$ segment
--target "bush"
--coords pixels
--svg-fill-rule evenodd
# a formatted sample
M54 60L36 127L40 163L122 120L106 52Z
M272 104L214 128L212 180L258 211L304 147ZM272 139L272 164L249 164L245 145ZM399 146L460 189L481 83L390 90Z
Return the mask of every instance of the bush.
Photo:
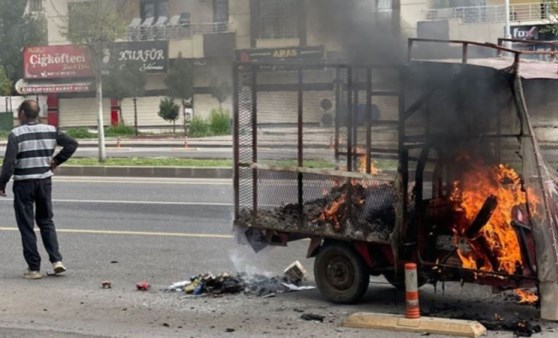
M194 116L190 124L189 129L189 136L192 137L198 137L211 136L210 125L204 118Z
M220 109L212 109L210 113L209 122L211 133L214 135L230 135L230 120L229 113Z
M71 128L67 130L66 129L66 134L71 137L77 139L88 138L92 138L96 137L96 135L89 132L87 128L83 127L78 127L80 128Z
M135 131L134 127L125 125L123 124L118 124L118 125L105 128L105 136L113 137L116 136L130 136L135 135Z

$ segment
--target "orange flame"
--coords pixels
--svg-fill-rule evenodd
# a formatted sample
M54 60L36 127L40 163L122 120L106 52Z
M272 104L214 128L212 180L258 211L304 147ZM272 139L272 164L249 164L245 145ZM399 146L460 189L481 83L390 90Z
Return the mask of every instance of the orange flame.
M345 203L345 197L342 195L336 200L332 202L330 206L325 208L322 212L319 217L319 220L324 221L329 221L333 224L335 229L339 230L341 226L338 218L339 212L340 207Z
M521 190L520 177L513 169L506 165L488 166L476 163L462 178L459 182L454 182L454 188L450 199L457 203L455 210L463 212L466 221L456 225L454 232L457 235L463 235L476 216L488 196L492 195L496 196L498 204L489 220L481 229L477 237L482 237L485 248L473 239L469 242L472 251L466 252L457 251L463 267L485 271L504 271L512 275L522 264L521 252L516 234L511 225L512 219L512 208L526 203L526 194ZM497 266L491 266L496 262Z
M531 291L530 290L514 289L514 293L518 296L519 300L516 302L519 304L533 304L538 301L538 295Z
M358 161L358 171L362 173L366 173L367 166L366 159L366 150L362 147L356 147L354 152L357 157ZM379 175L381 172L381 170L377 168L376 163L377 162L371 159L370 160L370 174L373 175Z

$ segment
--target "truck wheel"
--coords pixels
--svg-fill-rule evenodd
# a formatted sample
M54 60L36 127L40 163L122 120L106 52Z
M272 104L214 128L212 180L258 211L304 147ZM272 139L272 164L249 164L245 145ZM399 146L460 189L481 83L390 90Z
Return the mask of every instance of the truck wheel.
M314 263L314 274L316 283L319 290L324 297L332 302L340 304L351 304L359 301L367 290L370 276L363 260L356 250L347 245L335 244L331 244L323 246L318 253Z

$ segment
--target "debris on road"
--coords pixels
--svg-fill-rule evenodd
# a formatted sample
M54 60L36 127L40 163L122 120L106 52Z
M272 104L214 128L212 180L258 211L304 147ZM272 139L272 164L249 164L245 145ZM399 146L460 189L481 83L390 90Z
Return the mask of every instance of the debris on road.
M107 280L106 280L102 282L102 288L105 289L111 289L112 287L111 281Z
M323 322L323 321L325 317L326 316L314 314L308 313L304 313L306 314L302 314L300 318L307 321L316 321Z
M284 275L293 283L299 283L305 280L306 280L307 276L308 276L307 272L299 261L297 260L288 266L284 271Z
M140 282L139 281L136 285L137 290L142 291L148 291L150 288L150 284L148 282L144 281Z
M295 284L291 277L283 276L268 277L263 275L250 275L246 273L238 273L235 277L227 273L222 273L216 276L210 273L196 275L187 280L175 283L166 288L165 291L178 292L195 295L209 295L234 294L243 292L246 294L269 298L274 296L278 293L305 290L314 288L314 286L303 286L297 284L300 283L300 278L294 278L298 280Z

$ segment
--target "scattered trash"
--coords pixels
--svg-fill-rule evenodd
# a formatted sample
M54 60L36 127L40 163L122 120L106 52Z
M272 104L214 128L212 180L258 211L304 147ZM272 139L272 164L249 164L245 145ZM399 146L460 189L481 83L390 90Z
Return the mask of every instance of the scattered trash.
M238 273L235 277L225 272L216 276L210 273L196 275L185 281L177 282L164 289L164 291L173 292L181 292L194 295L209 295L232 294L244 292L246 294L269 298L276 296L277 293L314 289L314 286L303 286L293 283L291 279L284 276L280 276L270 277L262 275L251 275L244 273Z
M314 314L308 313L304 313L306 314L302 314L300 318L304 320L311 321L316 321L323 322L323 321L325 317L326 316Z
M233 328L226 328L225 332L230 333L235 332L235 329Z
M150 286L150 284L148 282L144 281L140 282L139 281L136 285L137 290L144 291L145 291L149 290Z
M102 288L105 289L111 289L112 287L111 281L106 280L102 282Z
M284 275L293 283L299 283L306 279L308 274L300 262L297 260L288 266L284 271Z
M165 327L169 327L171 326L167 323L166 323L161 324Z
M299 291L306 290L315 289L315 286L299 286L294 284L286 283L282 283L282 285L286 287L289 291Z

